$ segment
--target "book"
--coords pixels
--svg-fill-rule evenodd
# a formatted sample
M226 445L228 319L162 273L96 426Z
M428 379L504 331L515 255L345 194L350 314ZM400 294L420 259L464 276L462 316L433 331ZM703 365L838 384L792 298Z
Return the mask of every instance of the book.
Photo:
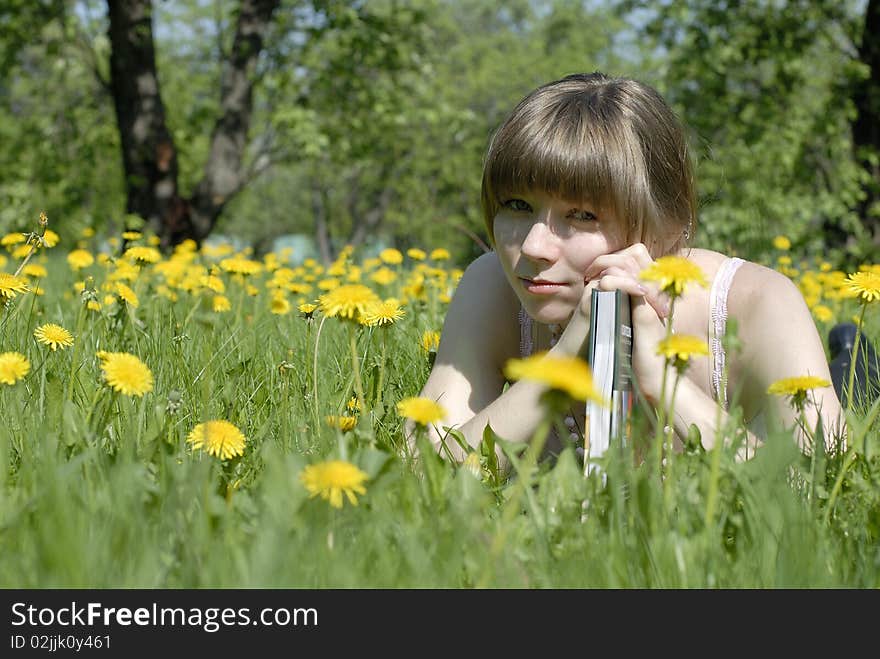
M584 473L588 475L597 469L595 459L604 455L611 445L625 446L629 439L634 394L632 376L632 333L631 304L629 295L621 290L606 291L592 290L591 313L586 359L591 369L596 389L611 406L604 406L592 401L587 401L585 418Z

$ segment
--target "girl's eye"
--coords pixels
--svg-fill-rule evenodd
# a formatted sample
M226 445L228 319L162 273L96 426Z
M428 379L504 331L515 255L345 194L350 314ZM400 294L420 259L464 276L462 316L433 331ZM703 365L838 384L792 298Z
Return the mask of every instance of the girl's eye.
M528 203L521 199L515 198L503 202L502 206L510 210L518 212L528 212L532 210Z
M593 213L589 211L576 209L572 209L568 214L568 217L575 219L579 221L588 222L596 221L598 219Z

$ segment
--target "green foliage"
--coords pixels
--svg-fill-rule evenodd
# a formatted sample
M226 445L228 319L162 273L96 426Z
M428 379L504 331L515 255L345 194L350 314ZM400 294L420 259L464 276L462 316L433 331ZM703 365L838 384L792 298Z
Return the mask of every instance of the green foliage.
M868 74L858 62L855 51L862 25L863 2L811 1L720 3L700 0L676 0L657 7L655 3L623 2L627 9L638 6L652 9L644 29L654 48L664 51L658 83L692 131L701 204L700 242L716 249L743 253L757 259L767 253L772 236L788 235L799 249L815 254L826 252L829 240L840 244L840 234L849 235L849 257L870 258L865 250L866 237L855 211L866 176L854 159L849 127L856 113L851 96L856 82ZM847 256L842 252L830 257L839 262Z

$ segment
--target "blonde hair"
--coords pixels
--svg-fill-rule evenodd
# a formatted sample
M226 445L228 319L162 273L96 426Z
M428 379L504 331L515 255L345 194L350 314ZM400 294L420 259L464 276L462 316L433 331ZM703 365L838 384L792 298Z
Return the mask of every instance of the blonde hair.
M696 227L696 205L693 178L684 130L674 113L655 89L631 79L614 78L598 73L571 75L539 87L521 100L491 139L484 163L482 183L482 208L490 240L494 243L493 230L494 218L507 196L538 189L573 201L589 201L624 222L624 232L628 243L645 242L654 257L679 250L692 238Z

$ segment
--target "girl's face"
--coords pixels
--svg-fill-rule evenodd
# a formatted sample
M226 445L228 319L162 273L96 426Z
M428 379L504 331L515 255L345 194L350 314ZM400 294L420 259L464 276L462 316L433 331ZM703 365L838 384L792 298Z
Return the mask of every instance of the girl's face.
M494 219L494 237L498 255L508 280L527 313L538 322L565 325L578 305L585 287L584 272L598 256L625 248L625 240L619 224L613 214L586 203L573 203L540 191L528 191L502 200L501 207Z

